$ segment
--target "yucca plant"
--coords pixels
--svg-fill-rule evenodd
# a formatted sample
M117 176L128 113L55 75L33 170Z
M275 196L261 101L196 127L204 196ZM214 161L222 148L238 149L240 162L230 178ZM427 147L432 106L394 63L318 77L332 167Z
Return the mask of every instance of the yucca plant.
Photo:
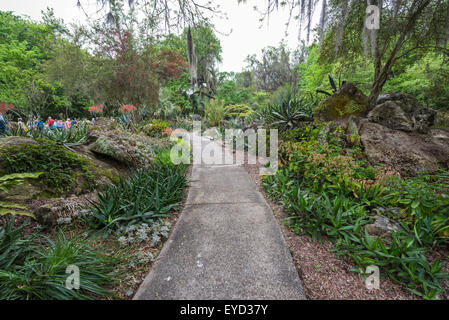
M341 89L341 83L342 85L341 78L341 74L339 75L338 84L338 88L332 74L329 74L328 76L329 82L330 88L331 86L332 93L330 93L326 91L318 89L316 91L317 93L321 93L326 95L329 96L336 93L337 92Z
M313 108L314 102L304 97L300 97L292 92L289 92L278 98L277 104L268 105L266 109L262 111L262 115L265 119L267 123L277 127L282 131L295 128L302 121L311 121L313 118Z
M73 146L80 145L86 142L87 135L88 131L88 125L81 125L78 127L74 127L67 129L45 130L36 134L44 138L51 140L69 147ZM33 130L33 134L34 132L37 130Z

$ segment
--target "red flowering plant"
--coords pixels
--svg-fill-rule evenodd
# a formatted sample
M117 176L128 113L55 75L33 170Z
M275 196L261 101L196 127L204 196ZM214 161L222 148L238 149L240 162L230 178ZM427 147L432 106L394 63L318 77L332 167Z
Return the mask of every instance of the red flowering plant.
M166 127L163 131L162 134L164 135L171 136L172 132L172 129L170 127Z
M0 102L0 114L4 114L5 113L9 110L13 110L14 108L14 106L13 105L2 102Z
M91 113L102 113L103 111L103 104L102 104L98 106L96 106L98 105L92 106L87 110Z
M137 110L138 109L134 106L132 105L125 105L119 109L120 112L125 113L125 112L127 113L131 113Z

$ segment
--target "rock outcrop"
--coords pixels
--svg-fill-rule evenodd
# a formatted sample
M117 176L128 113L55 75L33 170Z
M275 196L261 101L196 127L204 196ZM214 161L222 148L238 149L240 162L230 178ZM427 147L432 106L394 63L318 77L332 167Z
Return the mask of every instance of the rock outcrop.
M369 121L381 124L391 129L407 131L408 132L416 132L425 133L434 123L436 113L433 109L425 107L419 104L418 100L411 95L399 93L388 93L380 96L374 109L370 111L367 117Z
M18 145L38 145L39 143L33 139L19 136L10 136L8 137L0 138L0 149Z
M90 130L87 139L89 150L96 154L113 160L121 164L129 167L142 166L146 166L151 162L154 157L151 140L145 136L133 133L127 130L123 130L116 121L100 118Z
M440 168L449 168L449 132L437 129L430 129L428 134L413 133L400 130L391 129L381 124L364 121L361 125L360 131L361 141L365 149L365 153L369 161L373 164L382 163L387 164L404 174L410 174L414 175L423 170L427 170L432 172Z

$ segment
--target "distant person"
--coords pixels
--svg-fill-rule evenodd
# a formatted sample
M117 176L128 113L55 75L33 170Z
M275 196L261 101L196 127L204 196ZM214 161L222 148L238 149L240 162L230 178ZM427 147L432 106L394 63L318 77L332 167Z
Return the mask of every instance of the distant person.
M54 129L54 126L55 122L50 116L48 119L47 125L48 123L48 128L50 129Z
M24 123L22 119L23 118L18 118L18 127L26 132L28 132L29 131L27 126Z
M39 131L42 131L44 128L44 121L42 120L38 120L38 122L37 126Z
M65 123L65 129L71 129L72 124L70 119L67 119Z
M63 124L62 120L57 120L55 124L56 129L62 129L64 128L64 124Z
M7 126L6 121L3 116L4 115L0 114L0 133L2 133L6 131L7 131Z

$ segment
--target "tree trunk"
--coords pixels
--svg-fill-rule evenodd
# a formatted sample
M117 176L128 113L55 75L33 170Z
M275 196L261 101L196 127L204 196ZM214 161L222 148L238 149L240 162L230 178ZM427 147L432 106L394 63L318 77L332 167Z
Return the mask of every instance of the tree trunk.
M373 84L368 101L368 105L367 112L371 111L376 105L377 100L388 78L389 73L390 73L397 54L402 47L406 38L406 37L415 25L417 20L422 12L429 4L431 0L427 0L422 2L420 6L409 16L408 21L395 44L393 49L390 54L383 68L381 68L381 60L382 58L380 54L373 58L375 59L374 63L375 67L375 75Z

